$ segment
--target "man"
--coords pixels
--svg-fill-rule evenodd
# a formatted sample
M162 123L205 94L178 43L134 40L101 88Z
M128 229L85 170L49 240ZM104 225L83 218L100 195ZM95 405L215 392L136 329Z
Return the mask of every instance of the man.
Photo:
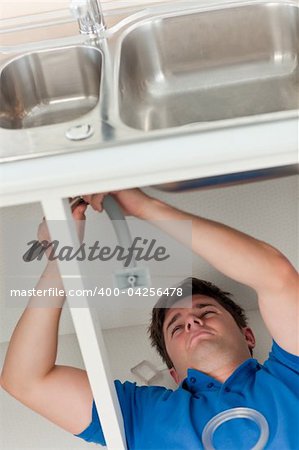
M150 332L152 341L169 367L172 376L179 386L174 392L160 387L138 387L133 383L115 383L124 419L128 449L202 449L207 424L221 412L228 411L236 419L222 425L214 434L215 448L228 449L252 449L259 438L259 429L251 420L238 418L239 407L256 411L270 429L265 449L299 449L296 430L298 419L299 378L298 337L298 274L287 259L277 250L267 244L221 224L185 213L147 196L137 189L113 193L126 213L145 220L155 220L163 226L163 220L192 220L192 246L194 251L224 274L255 289L263 319L274 340L269 360L262 366L250 356L255 343L253 333L248 327L241 308L234 304L228 295L209 283L188 278L182 285L184 295L173 305L168 304L169 299L162 298L154 311ZM68 431L88 441L104 444L104 439L85 370L55 365L58 326L63 300L56 299L56 308L26 308L12 336L1 376L1 385L14 397ZM56 266L50 261L37 287L43 289L52 286L54 276L57 288L63 288ZM102 211L103 194L85 195L84 200L96 210ZM73 213L75 219L84 220L85 204L78 206ZM190 301L190 282L192 286L192 308L186 308L186 302ZM39 239L45 239L45 223L40 228Z

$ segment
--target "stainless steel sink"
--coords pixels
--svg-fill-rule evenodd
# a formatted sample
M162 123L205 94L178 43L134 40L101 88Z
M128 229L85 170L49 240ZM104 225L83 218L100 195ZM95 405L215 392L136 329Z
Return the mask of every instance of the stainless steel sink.
M272 1L239 6L232 5L217 9L205 10L154 18L134 27L123 39L120 56L119 87L119 113L122 121L129 127L146 131L177 127L188 124L216 121L298 109L299 102L298 90L299 84L298 45L298 8L292 3Z
M292 123L297 119L299 103L298 93L299 83L298 47L299 43L299 8L296 0L196 0L170 3L147 9L126 18L108 30L105 39L95 39L79 34L67 40L39 41L32 46L15 47L10 60L6 49L0 57L0 136L1 148L0 161L9 161L55 154L104 148L135 142L183 136L229 130L248 125L258 127L262 124L284 122Z
M0 102L1 106L0 127L8 129L17 129L38 127L66 122L78 118L93 109L98 104L100 91L102 67L102 55L99 49L86 46L74 46L72 47L46 50L28 54L13 60L2 69L0 80Z

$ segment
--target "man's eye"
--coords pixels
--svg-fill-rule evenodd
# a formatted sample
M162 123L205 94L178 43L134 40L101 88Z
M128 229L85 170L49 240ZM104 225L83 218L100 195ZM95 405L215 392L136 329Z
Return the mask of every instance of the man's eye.
M200 315L200 318L207 317L207 316L215 314L215 311L205 311L204 313Z
M176 325L178 326L174 327L171 333L171 337L172 336L176 333L175 332L182 328L182 325Z

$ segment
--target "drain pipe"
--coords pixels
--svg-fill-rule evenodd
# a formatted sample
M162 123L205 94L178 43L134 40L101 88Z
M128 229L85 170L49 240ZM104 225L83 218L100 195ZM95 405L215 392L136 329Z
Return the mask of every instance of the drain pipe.
M128 267L124 267L123 270L114 272L114 283L117 288L123 291L132 288L139 288L148 287L151 285L150 276L148 268L142 267L137 267L134 256L132 259ZM111 221L114 228L119 245L125 249L129 249L132 245L132 239L129 227L125 217L118 203L111 195L106 195L103 201L103 207Z
M116 200L110 194L104 197L103 203L103 207L111 221L114 228L119 245L125 249L129 248L132 244L132 239L128 224L124 215L121 208ZM129 264L129 268L136 266L136 262L134 256Z

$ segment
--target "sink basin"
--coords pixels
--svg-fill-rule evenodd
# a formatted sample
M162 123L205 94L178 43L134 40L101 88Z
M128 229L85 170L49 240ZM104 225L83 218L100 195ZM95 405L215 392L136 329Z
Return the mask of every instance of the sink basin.
M24 44L20 46L1 47L0 64L0 163L52 155L95 150L141 142L146 143L163 138L177 142L177 138L207 140L209 144L201 144L207 151L219 149L213 142L223 131L234 144L241 135L241 143L236 144L236 154L248 145L261 147L265 136L265 144L269 149L278 147L291 152L291 157L284 156L287 165L291 165L298 145L293 129L297 131L299 74L298 53L299 29L299 9L297 0L193 0L189 2L172 2L143 9L137 13L125 17L107 30L106 39L94 39L75 30L76 35ZM271 162L275 167L282 162L280 158ZM234 146L229 144L227 150L220 149L225 155ZM57 26L62 36L65 24Z
M144 22L127 33L121 44L118 96L119 112L122 121L131 128L146 131L175 127L194 123L207 122L293 110L298 108L299 71L298 66L298 9L296 5L274 1L252 4L223 6L218 9L205 10L179 15L161 16Z
M101 79L102 55L98 49L86 46L74 46L57 49L45 50L27 54L13 60L2 69L0 76L0 103L1 107L0 118L0 127L8 129L24 129L66 122L77 118L87 113L97 105L99 98Z

